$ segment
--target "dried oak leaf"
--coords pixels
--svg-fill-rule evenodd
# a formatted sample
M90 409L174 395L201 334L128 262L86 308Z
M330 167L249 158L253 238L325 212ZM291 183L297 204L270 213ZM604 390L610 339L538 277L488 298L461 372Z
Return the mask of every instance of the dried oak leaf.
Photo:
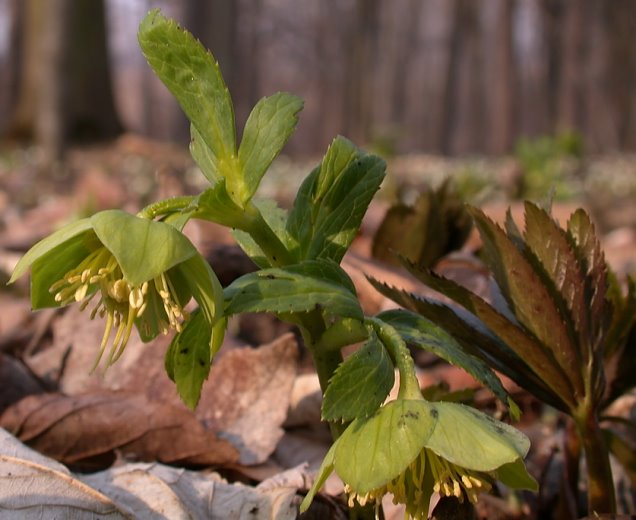
M240 464L256 464L264 462L275 449L284 432L282 426L287 416L292 390L298 367L298 346L293 334L288 333L271 343L255 349L241 348L230 350L214 363L207 383L204 387L196 415L208 429L218 432L219 436L230 441L240 452Z
M146 395L121 392L101 392L72 396L55 393L30 396L9 408L0 417L0 425L34 449L68 465L94 469L110 464L115 459L115 450L130 458L171 463L206 465L220 465L235 462L238 456L234 447L226 441L218 438L212 431L206 430L191 412L170 404L148 399Z

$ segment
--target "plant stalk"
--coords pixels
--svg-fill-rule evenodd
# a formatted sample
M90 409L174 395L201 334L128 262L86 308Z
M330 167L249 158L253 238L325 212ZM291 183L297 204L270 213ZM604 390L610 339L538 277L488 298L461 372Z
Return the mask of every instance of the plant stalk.
M616 514L616 505L613 481L609 458L609 453L602 430L599 424L598 417L594 410L588 408L575 419L584 454L585 454L588 486L588 515L599 514Z

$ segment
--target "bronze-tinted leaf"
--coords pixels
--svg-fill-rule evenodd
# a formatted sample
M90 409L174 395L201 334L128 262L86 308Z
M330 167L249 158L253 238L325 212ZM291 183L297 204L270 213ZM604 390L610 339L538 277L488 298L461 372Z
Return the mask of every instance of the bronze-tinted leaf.
M425 298L421 298L409 292L400 290L370 279L371 283L383 294L404 307L418 313L434 322L448 331L452 331L452 335L462 346L467 353L479 357L488 363L495 369L508 377L543 401L560 410L567 411L569 406L554 390L547 386L545 381L533 371L523 359L513 351L498 337L490 333L485 325L475 316L466 312L466 316L458 314L458 309L454 309L443 303Z
M552 295L567 323L573 327L572 335L577 338L578 346L577 351L581 357L581 362L585 367L589 358L590 340L589 334L588 307L585 297L585 285L584 274L566 233L547 212L534 204L526 201L525 206L525 239L530 251L541 264L533 266L539 275L543 269L557 292ZM530 253L527 257L532 264L534 259Z
M552 364L555 359L559 369L551 377L566 378L574 391L574 401L584 396L584 388L582 376L583 369L573 340L570 336L565 318L542 280L522 253L505 234L503 230L478 209L472 207L470 211L474 218L483 242L487 263L491 269L497 282L519 322L537 338L537 343ZM554 385L557 381L550 378L547 383Z
M476 295L452 281L438 276L427 270L419 270L412 265L408 266L412 273L428 286L453 300L482 321L489 329L509 346L537 375L541 379L558 395L561 401L575 407L576 399L572 386L563 369L556 360L552 351L535 338L532 334L510 320Z

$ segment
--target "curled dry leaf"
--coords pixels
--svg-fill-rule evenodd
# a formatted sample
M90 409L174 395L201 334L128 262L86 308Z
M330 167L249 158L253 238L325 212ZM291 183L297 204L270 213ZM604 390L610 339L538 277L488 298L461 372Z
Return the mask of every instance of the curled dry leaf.
M120 392L101 392L76 396L67 396L55 393L30 396L6 410L0 418L0 424L34 449L66 464L95 469L113 463L116 449L125 456L143 460L157 460L168 463L215 465L236 462L237 452L229 442L217 438L213 432L206 430L192 414L186 410L163 402L150 400L145 395Z

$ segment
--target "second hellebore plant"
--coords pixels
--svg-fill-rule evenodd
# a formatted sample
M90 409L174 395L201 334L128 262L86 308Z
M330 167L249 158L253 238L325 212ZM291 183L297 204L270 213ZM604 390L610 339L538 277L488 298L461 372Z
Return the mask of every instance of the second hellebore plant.
M64 227L35 245L18 263L11 282L32 268L31 298L34 309L75 303L107 321L96 366L115 332L106 363L110 365L121 356L134 326L145 341L172 330L176 333L166 355L166 369L186 405L195 408L212 360L221 344L228 316L244 312L272 312L298 327L315 364L324 396L322 411L336 441L326 457L317 481L301 507L305 510L330 471L335 470L344 481L353 517L364 518L379 514L381 496L389 492L415 518L427 518L432 493L472 503L499 480L511 488L537 488L522 463L530 445L526 437L515 429L465 405L424 401L405 342L428 350L461 367L491 389L516 418L519 411L488 364L465 353L450 335L426 320L415 322L401 310L389 311L372 318L364 316L351 280L339 264L357 233L367 207L384 178L384 161L367 154L342 137L335 138L322 161L302 183L292 208L286 212L273 202L254 199L261 179L294 130L303 103L296 97L282 92L260 100L251 112L238 145L231 99L214 58L192 36L155 10L150 12L140 25L139 43L150 65L178 100L191 122L191 153L210 185L203 193L156 202L133 216L118 210L105 211ZM261 270L240 277L223 290L212 270L180 230L192 218L207 220L232 228L238 243ZM393 385L395 368L401 376L398 399L383 405ZM360 342L364 345L343 362L341 347ZM199 306L191 315L184 309L192 298Z

